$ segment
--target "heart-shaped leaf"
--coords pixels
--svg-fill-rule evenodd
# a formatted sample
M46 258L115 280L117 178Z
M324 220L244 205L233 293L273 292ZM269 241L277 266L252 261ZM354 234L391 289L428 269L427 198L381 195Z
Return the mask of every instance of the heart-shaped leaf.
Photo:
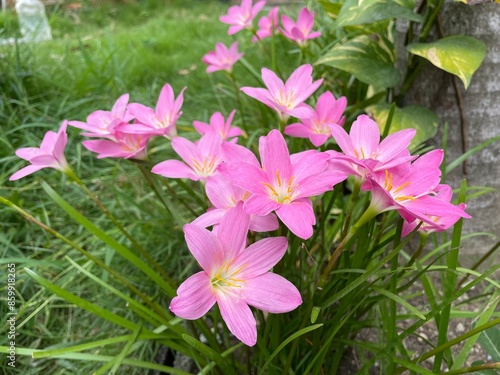
M379 44L385 42L381 39L377 40L365 35L360 35L342 44L338 44L333 47L324 55L317 60L315 64L321 64L331 66L347 72L353 75L362 82L375 86L377 88L383 88L392 87L398 84L400 80L400 75L394 64L395 57L391 54L391 49Z
M406 1L405 2L390 0L365 0L361 1L357 0L346 0L337 18L337 26L349 26L365 24L395 18L402 18L417 22L422 22L423 17L413 11L414 3Z
M456 35L454 36L446 37L432 43L414 43L407 46L408 51L429 60L433 65L457 76L462 80L466 88L469 86L472 76L481 64L486 54L487 49L485 44L477 39L469 36Z

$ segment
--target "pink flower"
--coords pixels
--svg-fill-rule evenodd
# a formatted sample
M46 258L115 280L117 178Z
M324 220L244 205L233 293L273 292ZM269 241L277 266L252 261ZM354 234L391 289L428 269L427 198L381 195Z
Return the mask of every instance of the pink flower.
M313 39L321 36L321 32L311 32L314 25L314 19L315 13L310 11L304 7L300 12L297 19L297 23L295 23L287 16L283 14L282 19L283 28L280 29L283 35L287 38L293 41L302 47L306 46L309 39Z
M262 78L268 90L262 88L242 87L241 90L246 94L262 102L277 112L282 120L287 119L289 115L299 118L305 118L314 116L314 111L309 105L302 103L316 91L323 81L322 79L313 82L312 75L312 65L306 64L296 69L285 83L271 70L264 68L262 70Z
M194 128L202 135L203 135L212 130L218 133L225 142L228 138L237 137L243 134L242 130L237 127L232 127L231 124L235 114L236 110L233 110L229 115L226 122L220 112L213 113L210 119L210 124L205 123L200 121L194 121L193 124Z
M224 163L220 167L220 172L235 185L253 194L244 202L244 208L247 213L262 216L274 211L284 224L296 235L301 238L306 239L312 235L315 218L312 203L309 197L318 195L332 189L333 185L344 180L347 176L343 173L326 170L328 166L329 155L312 150L290 155L285 141L281 133L273 129L267 136L260 138L259 145L262 167L261 169L258 163L237 161Z
M250 196L249 192L235 186L228 180L220 174L216 174L206 182L206 192L207 196L214 207L210 209L191 223L205 227L212 226L218 224L229 209L236 206L239 202L243 202ZM277 230L279 226L278 220L273 213L264 216L250 215L249 229L258 232L267 232Z
M137 123L122 125L120 130L130 134L140 134L152 136L164 136L170 140L177 135L176 126L176 122L182 114L180 110L183 103L183 93L186 88L182 89L177 98L175 98L173 90L169 84L165 84L160 93L155 109L153 109L138 103L131 103L128 107L130 112L136 120Z
M110 111L98 110L90 114L87 118L87 122L75 121L69 121L68 125L87 131L89 133L82 133L82 135L90 137L100 137L112 139L114 140L115 130L117 127L123 123L127 123L133 119L133 116L128 112L127 105L129 98L129 94L124 94L117 100Z
M228 30L228 35L232 35L244 29L251 29L253 20L259 12L264 6L266 2L264 1L259 1L254 5L252 5L252 0L242 0L240 7L236 5L230 7L227 14L220 17L219 20L224 23L231 25Z
M18 157L30 162L31 164L21 169L12 175L9 179L10 181L17 180L44 168L53 168L66 173L70 169L64 155L64 150L67 143L67 136L66 132L67 122L65 119L62 123L57 133L50 131L46 132L39 148L31 147L19 149L15 152Z
M193 143L185 138L177 137L172 140L172 147L180 157L184 160L185 164L177 160L167 160L158 164L153 167L152 172L170 178L188 178L195 181L201 180L203 181L210 177L216 172L219 165L223 161L221 151L222 139L216 131L210 131L205 134L197 143Z
M278 14L279 10L279 7L273 7L269 12L267 16L262 16L258 22L258 27L260 28L256 31L256 35L252 39L253 42L257 42L259 39L261 40L271 36L278 30L279 18Z
M329 125L336 126L343 126L346 117L342 115L347 105L347 98L341 97L337 101L331 92L324 92L318 99L315 112L313 117L305 118L301 119L301 123L290 124L284 129L284 133L293 137L308 138L315 147L318 147L324 144L331 135Z
M241 204L229 210L222 220L216 235L194 224L184 225L184 232L188 248L202 269L182 283L177 291L177 295L170 304L170 310L181 318L193 320L201 317L208 312L213 305L217 303L222 316L230 331L241 341L249 346L255 345L257 338L256 321L249 306L273 313L282 313L292 311L302 303L300 294L296 287L283 277L269 271L284 255L288 245L286 237L265 238L245 248L248 228L248 216L242 211Z
M441 176L440 166L443 156L443 150L434 150L422 156L410 165L399 166L392 169L368 174L366 182L361 186L362 190L372 190L372 199L371 206L379 212L396 209L406 221L411 222L418 219L441 231L443 227L432 218L437 217L452 216L457 217L471 218L464 212L463 208L455 206L445 200L435 197L435 191L439 184Z
M215 51L211 51L204 55L202 59L203 62L208 65L206 72L211 73L220 70L224 70L231 74L233 66L244 54L238 52L238 42L234 42L228 49L223 43L216 43Z
M428 217L442 228L438 228L434 225L423 222L417 231L427 233L444 231L454 225L459 220L461 216L456 214L448 214L441 216ZM440 184L435 189L435 198L448 203L452 200L452 190L450 186L445 184ZM403 225L402 236L406 236L414 230L421 221L420 220L416 220L409 222L405 220ZM457 206L457 208L465 212L466 204L462 203Z
M380 132L376 123L366 115L360 115L354 123L353 123L349 134L341 127L337 125L329 125L332 135L344 154L333 151L327 151L335 158L347 161L350 165L352 169L352 173L359 176L364 179L365 174L371 171L375 172L388 169L415 159L416 157L409 154L408 147L416 132L415 129L407 129L399 131L390 135L380 142Z
M82 143L87 149L98 154L98 158L121 158L141 160L147 160L147 155L146 148L150 135L132 134L125 133L118 130L115 130L114 140L87 140Z

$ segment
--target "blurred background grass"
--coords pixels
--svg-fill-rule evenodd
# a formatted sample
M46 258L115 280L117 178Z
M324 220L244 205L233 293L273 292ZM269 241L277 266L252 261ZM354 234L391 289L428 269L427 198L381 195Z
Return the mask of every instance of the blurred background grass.
M225 13L228 5L216 0L145 0L124 2L94 1L81 1L72 5L67 2L46 7L54 41L37 44L0 45L0 193L100 258L124 275L137 287L167 306L163 293L132 265L125 261L74 222L46 196L39 183L42 177L77 209L122 242L127 242L84 193L54 170L46 170L16 182L7 181L10 175L27 163L14 156L16 148L38 146L46 130L56 130L63 119L84 121L87 115L97 109L109 110L119 96L128 91L132 101L154 106L161 88L167 82L171 84L176 94L186 85L184 114L178 124L182 130L189 130L193 119L208 121L212 112L219 110L226 115L236 106L232 99L221 100L220 96L231 87L222 75L208 76L200 59L220 41L228 44L233 40L226 34L227 26L218 21L218 16ZM69 246L54 238L5 207L0 207L1 309L5 309L6 263L15 263L17 267L18 347L42 348L114 336L123 333L121 329L86 312L45 291L23 272L22 267L27 267L79 296L126 317L131 314L121 300L95 284L69 264L66 255L107 280L106 275ZM69 140L65 156L82 179L167 272L177 269L176 276L183 279L195 263L187 254L181 229L153 195L143 178L132 163L110 159L98 160L81 146L82 139L78 129L68 128ZM90 374L96 367L95 363L48 359L35 360L18 355L16 369L7 368L4 360L0 367L10 374ZM18 36L18 20L12 8L0 14L0 38ZM163 138L152 144L153 159L159 161L173 156L170 146ZM141 359L154 360L157 348L145 343ZM5 318L1 325L0 345L5 345L7 341ZM116 354L121 348L103 349L102 354ZM145 372L140 370L120 368L131 374ZM243 69L240 73L251 83L252 79ZM190 213L183 213L189 221ZM108 281L120 289L112 279Z

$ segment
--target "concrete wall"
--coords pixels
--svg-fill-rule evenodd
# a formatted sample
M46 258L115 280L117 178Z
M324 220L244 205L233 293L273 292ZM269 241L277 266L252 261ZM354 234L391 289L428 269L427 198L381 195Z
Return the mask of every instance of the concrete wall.
M463 101L466 127L466 139L469 149L487 140L500 135L500 4L488 3L472 6L454 2L445 4L441 17L443 28L445 35L460 34L473 36L483 41L488 47L487 55L482 65L473 77L470 87L466 92L463 85L459 79L458 84ZM461 154L462 142L460 123L460 115L451 76L442 72L429 63L424 69L418 81L406 97L406 104L420 104L432 109L441 117L442 124L449 123L449 137L447 157L449 162ZM469 265L500 239L500 192L485 195L468 202L468 211L474 218L464 223L464 232L469 233L487 231L496 234L497 238L479 237L464 242L462 257L463 263ZM468 159L466 173L459 167L449 176L447 182L458 188L462 179L466 178L469 186L489 186L500 190L500 142L496 142ZM441 134L434 140L439 148ZM496 259L500 260L498 254Z

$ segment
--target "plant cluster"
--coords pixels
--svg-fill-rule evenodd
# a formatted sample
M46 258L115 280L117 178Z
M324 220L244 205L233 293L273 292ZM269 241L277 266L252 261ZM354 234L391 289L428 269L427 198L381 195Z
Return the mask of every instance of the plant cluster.
M482 274L460 268L460 272L477 277L463 287L458 278L458 251L461 239L461 219L466 218L466 183L461 186L458 202L453 200L453 188L443 181L451 167L443 165L445 149L429 150L422 143L435 133L433 113L414 118L411 108L397 108L394 100L414 80L418 65L409 60L408 73L399 92L394 87L401 81L390 46L393 16L424 24L421 39L438 6L430 4L425 17L394 1L336 3L322 0L323 29L314 28L316 13L303 6L294 20L275 6L253 26L266 1L243 0L240 5L231 6L219 21L229 25L228 34L246 33L243 43L266 53L271 69L262 66L260 75L244 58L237 40L228 47L221 43L202 57L207 73L224 74L235 90L227 93L239 106L228 113L214 112L208 123L196 120L191 128L178 127L186 87L176 93L168 82L161 89L155 108L131 101L129 93L121 95L110 110L95 110L83 121L63 121L57 133L48 131L39 147L19 148L15 155L31 163L9 177L15 181L46 167L62 171L87 193L132 246L121 244L77 211L45 183L41 184L50 197L81 225L129 261L159 286L174 316L160 303L128 282L127 278L79 245L50 228L3 196L0 201L66 242L122 283L131 295L120 292L99 278L96 282L128 301L140 324L89 303L26 269L38 283L67 300L131 331L121 354L99 369L98 373L128 365L185 374L185 370L126 358L140 340L154 340L175 352L192 358L202 372L241 373L340 373L346 345L368 352L359 371L367 371L377 360L384 373L441 373L443 360L451 374L500 367L498 363L462 368L468 356L463 351L454 359L449 348L463 340L468 348L499 319L490 320L500 299L496 282L489 277L499 268L495 267ZM83 146L101 158L126 159L135 164L173 221L183 228L187 248L196 261L198 271L186 279L166 273L72 169L65 156L68 125L83 130ZM485 309L476 315L478 325L455 342L446 340L453 302L473 287L487 280ZM403 342L430 321L435 321L438 338L433 350L410 354ZM104 344L97 341L86 345L31 353L34 357L75 353ZM368 326L382 332L379 345L357 340L355 335ZM241 63L259 86L242 86L234 68ZM280 47L299 57L295 66L278 59ZM178 157L165 160L151 143L174 151ZM466 85L478 65L460 69ZM441 293L433 281L431 272L443 272ZM436 46L413 45L407 49L416 53ZM415 234L421 237L418 249L411 250L410 241ZM420 363L435 355L432 372ZM423 251L429 237L435 246L423 257ZM428 302L414 306L413 297L424 297ZM445 231L454 226L451 242ZM390 12L376 8L390 4ZM413 284L422 286L419 292L412 291ZM180 318L193 322L185 325Z

